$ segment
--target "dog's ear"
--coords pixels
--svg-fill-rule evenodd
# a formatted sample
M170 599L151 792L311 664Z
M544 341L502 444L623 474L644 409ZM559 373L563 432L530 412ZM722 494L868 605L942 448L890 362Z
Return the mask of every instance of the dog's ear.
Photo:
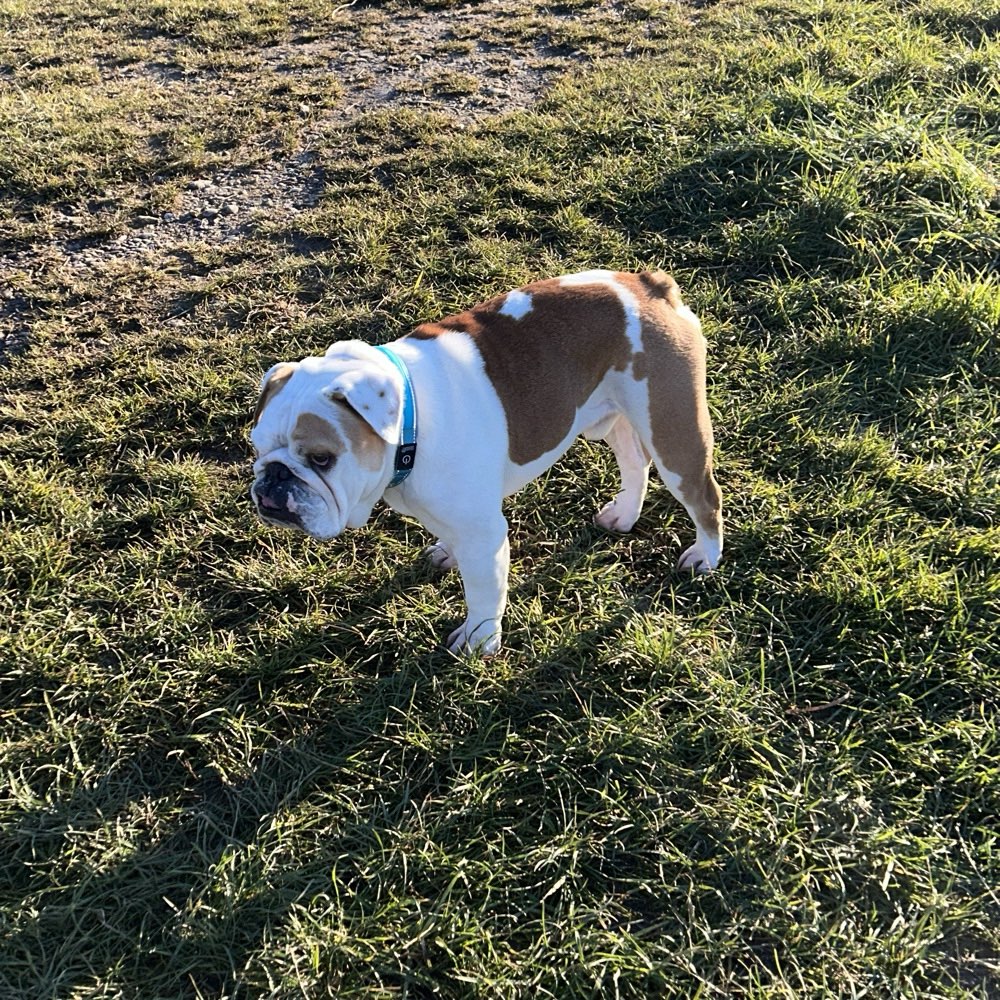
M298 367L296 363L280 362L272 367L264 376L261 383L258 400L252 422L252 426L256 426L259 421L265 407L270 401L285 385Z
M398 385L388 374L378 371L360 369L343 372L323 391L328 399L351 410L373 429L379 437L392 444L397 438L400 410L400 395Z

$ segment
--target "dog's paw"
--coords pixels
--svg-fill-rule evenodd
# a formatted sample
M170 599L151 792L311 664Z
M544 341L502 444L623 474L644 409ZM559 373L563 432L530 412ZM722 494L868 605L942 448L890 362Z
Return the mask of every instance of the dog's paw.
M612 500L603 507L595 516L594 521L597 526L618 533L627 533L632 529L638 518L638 513L634 512L619 504L616 500Z
M715 569L719 561L719 556L708 553L696 543L683 552L677 563L677 571L690 570L697 574L707 574Z
M501 643L501 631L495 621L483 622L475 626L466 621L463 625L451 633L447 641L447 647L450 652L459 655L466 655L476 653L485 657L494 656L499 650Z
M457 567L457 561L443 541L437 540L436 542L428 546L424 549L424 553L428 558L433 568L440 570L448 570Z

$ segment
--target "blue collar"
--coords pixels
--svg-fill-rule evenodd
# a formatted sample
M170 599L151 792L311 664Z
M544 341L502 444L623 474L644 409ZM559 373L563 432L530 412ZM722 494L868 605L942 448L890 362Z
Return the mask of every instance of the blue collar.
M396 450L394 462L394 474L388 485L391 489L404 481L411 471L415 460L417 445L417 412L415 396L408 369L396 353L386 346L379 346L375 348L392 361L402 376L404 391L402 401L403 412L400 439Z

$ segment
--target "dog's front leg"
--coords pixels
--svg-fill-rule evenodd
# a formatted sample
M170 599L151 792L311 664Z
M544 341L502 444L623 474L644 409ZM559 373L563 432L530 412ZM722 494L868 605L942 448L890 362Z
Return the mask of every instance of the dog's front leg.
M493 655L498 651L501 641L501 623L507 599L510 554L506 520L501 516L497 519L477 527L475 536L458 541L451 546L462 579L467 608L467 617L463 625L450 635L448 641L449 650L456 653L478 652L484 655Z

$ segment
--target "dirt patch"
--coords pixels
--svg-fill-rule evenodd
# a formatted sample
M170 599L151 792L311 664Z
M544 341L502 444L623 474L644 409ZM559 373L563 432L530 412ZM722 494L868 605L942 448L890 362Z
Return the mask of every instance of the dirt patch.
M516 0L488 0L477 5L444 12L412 8L402 13L362 7L365 17L337 24L326 38L303 36L251 53L261 72L288 79L291 85L321 81L339 92L333 106L318 106L306 100L297 107L293 142L262 164L219 169L192 179L180 189L168 211L129 217L125 231L101 233L98 219L106 207L92 200L54 212L54 235L32 248L0 256L0 273L35 272L64 267L83 277L99 274L106 264L117 259L149 260L191 244L220 246L252 237L262 222L280 223L315 205L324 187L316 149L327 143L332 132L349 126L359 115L383 109L410 108L440 112L453 118L460 129L488 117L531 106L568 69L588 62L597 52L571 40L594 37L587 25L621 21L619 4L596 4L579 13L547 11L543 17ZM28 344L26 300L4 281L0 286L0 360ZM193 75L171 61L170 52L159 44L147 62L99 66L102 77L142 76L170 88ZM202 71L198 81L216 80L224 88L226 74ZM231 155L232 162L260 160L259 145L255 156Z

